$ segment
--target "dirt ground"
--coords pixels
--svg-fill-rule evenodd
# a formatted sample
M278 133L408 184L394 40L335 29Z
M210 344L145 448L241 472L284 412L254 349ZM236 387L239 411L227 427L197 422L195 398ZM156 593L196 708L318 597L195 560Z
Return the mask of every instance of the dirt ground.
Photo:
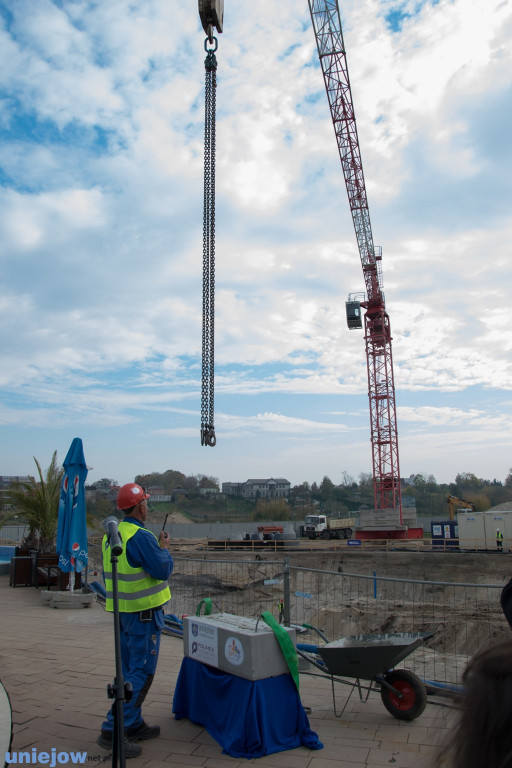
M299 564L309 568L340 571L340 566L344 573L371 575L377 570L377 575L405 579L481 584L506 584L512 576L512 553L489 552L471 553L467 552L359 551L350 550L346 552L288 552L292 564Z
M318 542L319 548L311 551L309 542L306 549L299 545L291 549L266 552L263 548L257 552L257 560L281 560L289 556L291 565L340 573L371 576L375 572L380 576L398 579L473 584L496 585L505 585L512 576L512 553L482 552L443 552L387 551L350 549L329 551L328 544ZM255 559L255 552L232 549L226 552L214 550L208 552L205 558L204 549L196 554L202 559L222 559L236 561L240 560ZM181 541L175 547L177 556L194 556L194 544Z

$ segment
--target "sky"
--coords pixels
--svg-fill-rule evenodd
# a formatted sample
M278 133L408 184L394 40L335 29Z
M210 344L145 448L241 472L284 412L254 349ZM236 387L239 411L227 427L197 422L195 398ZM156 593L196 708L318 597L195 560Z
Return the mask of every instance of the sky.
M46 468L55 449L62 462L74 437L82 437L91 483L105 476L124 484L139 474L173 469L239 483L249 478L284 477L294 484L372 473L364 332L346 328L345 302L349 293L364 291L363 275L306 0L225 0L224 31L218 35L216 205L215 448L200 446L200 428L204 87L204 37L195 0L4 0L0 2L0 344L0 475L34 474L34 456ZM384 289L391 326L401 476L422 473L446 484L463 472L503 481L512 466L512 280L510 268L512 229L512 0L342 0L340 8L374 240L382 248Z

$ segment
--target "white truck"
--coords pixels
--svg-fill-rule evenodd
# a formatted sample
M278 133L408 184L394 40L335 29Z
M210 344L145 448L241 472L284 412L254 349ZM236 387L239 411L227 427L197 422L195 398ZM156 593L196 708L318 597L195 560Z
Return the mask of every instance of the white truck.
M304 525L304 533L310 539L322 538L323 539L349 539L352 537L355 525L355 518L351 517L343 518L330 518L323 514L314 514L305 516Z

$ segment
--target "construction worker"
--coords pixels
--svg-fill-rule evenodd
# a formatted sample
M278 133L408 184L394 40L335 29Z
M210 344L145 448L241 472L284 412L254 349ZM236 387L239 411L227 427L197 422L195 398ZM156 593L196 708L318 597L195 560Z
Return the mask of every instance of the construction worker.
M499 530L501 529L497 529L496 534L496 543L497 549L500 553L502 551L503 543L503 533Z
M284 619L284 601L281 597L278 607L279 619L279 624L283 623Z
M141 709L154 677L157 664L161 633L164 624L163 605L168 602L171 596L167 581L173 571L173 559L168 550L170 538L168 533L161 531L158 538L144 526L147 518L149 496L140 485L129 483L121 487L117 496L117 508L124 512L124 520L118 525L119 534L123 544L123 551L117 562L119 611L122 666L124 681L131 683L133 693L130 701L124 701L125 754L127 758L140 756L141 747L134 742L158 737L160 726L150 726L143 720ZM106 611L113 611L113 590L111 556L108 535L102 541L104 578L106 587ZM114 720L112 708L102 726L97 742L103 748L112 750Z

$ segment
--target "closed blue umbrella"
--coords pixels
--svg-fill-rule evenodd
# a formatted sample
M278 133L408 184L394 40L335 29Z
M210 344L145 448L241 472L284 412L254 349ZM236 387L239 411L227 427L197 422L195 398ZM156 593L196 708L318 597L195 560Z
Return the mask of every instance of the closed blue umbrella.
M59 505L57 540L57 551L59 555L59 566L62 571L70 573L70 589L74 587L74 572L81 572L83 568L87 568L88 558L85 495L85 482L88 472L84 456L82 440L78 438L74 438L63 464L64 470Z

